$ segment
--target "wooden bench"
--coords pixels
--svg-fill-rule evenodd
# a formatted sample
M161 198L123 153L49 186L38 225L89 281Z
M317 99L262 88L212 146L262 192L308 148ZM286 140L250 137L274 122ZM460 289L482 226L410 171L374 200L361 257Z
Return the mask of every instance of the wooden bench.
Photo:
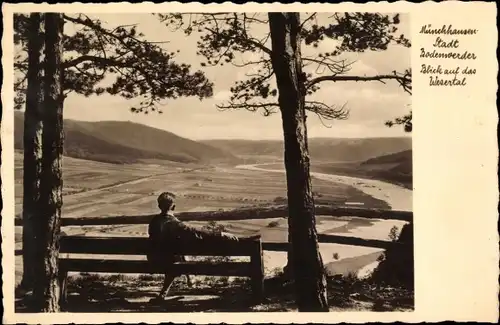
M115 258L104 258L98 255L109 255L146 256L148 245L148 238L118 237L97 237L75 236L62 236L60 242L59 277L61 289L61 303L65 304L67 295L67 272L114 273L165 274L164 269L152 265L146 260L138 260ZM241 256L250 257L250 262L232 262L195 261L179 262L174 264L173 269L178 274L219 276L238 276L251 278L252 293L256 303L261 301L264 288L264 275L262 245L261 238L258 236L250 238L241 238L240 241L218 247L210 245L201 245L197 247L180 247L176 254L187 256ZM66 254L85 254L88 256L80 257L70 256L65 257Z

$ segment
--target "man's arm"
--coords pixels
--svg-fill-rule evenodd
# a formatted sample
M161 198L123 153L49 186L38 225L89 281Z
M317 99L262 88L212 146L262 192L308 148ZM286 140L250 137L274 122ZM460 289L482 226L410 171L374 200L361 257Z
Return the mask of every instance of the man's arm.
M237 241L238 237L234 235L224 232L215 232L202 229L198 229L187 225L181 221L177 219L175 223L176 223L176 229L180 232L182 237L188 239L201 239L205 240L222 239L234 240Z

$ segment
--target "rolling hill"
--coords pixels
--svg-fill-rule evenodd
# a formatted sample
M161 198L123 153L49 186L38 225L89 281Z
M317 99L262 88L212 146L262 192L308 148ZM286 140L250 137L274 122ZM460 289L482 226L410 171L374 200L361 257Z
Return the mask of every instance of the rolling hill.
M206 144L180 137L170 132L131 122L112 121L92 122L65 120L64 125L65 136L64 155L71 157L113 163L133 163L148 159L155 159L186 163L214 163L219 162L236 163L241 161L231 153L219 148ZM24 114L17 111L15 115L14 134L15 149L23 149Z
M195 141L181 137L167 131L128 121L111 121L89 122L66 119L64 123L65 136L64 155L75 158L114 163L134 163L152 159L186 163L208 164L217 163L253 163L283 161L283 140L211 140ZM406 137L398 138L309 138L309 147L313 166L323 167L347 163L354 163L360 169L374 168L383 164L385 169L389 167L389 161L405 159L403 152L411 158L411 138ZM16 111L15 118L15 149L23 149L24 114ZM390 168L400 169L400 173L408 173L408 168L404 163L397 166L393 164Z
M413 177L412 174L412 150L405 150L400 152L380 156L366 160L362 162L336 163L316 163L313 161L311 167L313 171L350 176L356 176L364 178L368 178L377 179L389 182L411 189Z
M309 149L312 161L323 162L362 162L372 158L412 149L412 139L409 137L400 137L396 138L309 138ZM261 156L274 157L277 159L282 159L284 150L283 147L283 141L277 140L264 140L260 141L252 140L205 140L203 143L220 148L242 157Z
M377 157L369 159L362 163L361 165L366 168L374 168L387 170L402 174L412 174L412 150L406 150L401 152Z

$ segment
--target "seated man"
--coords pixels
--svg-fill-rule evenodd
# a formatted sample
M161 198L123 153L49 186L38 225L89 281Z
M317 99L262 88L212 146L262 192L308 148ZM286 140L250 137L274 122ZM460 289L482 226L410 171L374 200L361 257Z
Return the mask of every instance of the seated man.
M181 245L188 245L192 244L196 241L202 240L205 242L219 243L229 241L239 241L237 236L224 232L219 233L196 229L185 224L175 217L173 213L175 206L175 194L168 192L163 192L157 199L159 208L161 212L151 220L148 231L151 246L150 251L147 257L149 262L155 265L162 265L165 269L165 278L163 287L160 293L156 299L165 299L174 280L179 275L169 271L169 266L176 262L185 261L184 256L176 256L171 252L171 248ZM188 284L190 284L189 276L186 275L188 280Z

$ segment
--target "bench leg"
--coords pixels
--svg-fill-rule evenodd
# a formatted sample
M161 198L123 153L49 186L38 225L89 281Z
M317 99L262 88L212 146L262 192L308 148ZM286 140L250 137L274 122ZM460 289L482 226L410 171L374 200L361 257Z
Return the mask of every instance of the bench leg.
M255 303L257 304L261 303L264 297L264 268L263 255L262 244L260 240L256 242L257 247L256 251L252 254L251 259L251 282L253 298Z
M163 286L159 295L159 297L163 297L162 298L167 296L170 289L176 277L176 276L171 275L169 274L165 274L165 277Z
M67 301L67 279L68 273L65 269L60 269L58 278L59 282L60 290L60 306L63 307L66 305Z
M257 304L261 303L263 298L264 292L264 280L263 276L257 275L256 275L252 277L251 282L253 299L256 304Z
M189 288L193 287L192 286L192 283L190 275L186 274L185 275L186 279L186 283Z

